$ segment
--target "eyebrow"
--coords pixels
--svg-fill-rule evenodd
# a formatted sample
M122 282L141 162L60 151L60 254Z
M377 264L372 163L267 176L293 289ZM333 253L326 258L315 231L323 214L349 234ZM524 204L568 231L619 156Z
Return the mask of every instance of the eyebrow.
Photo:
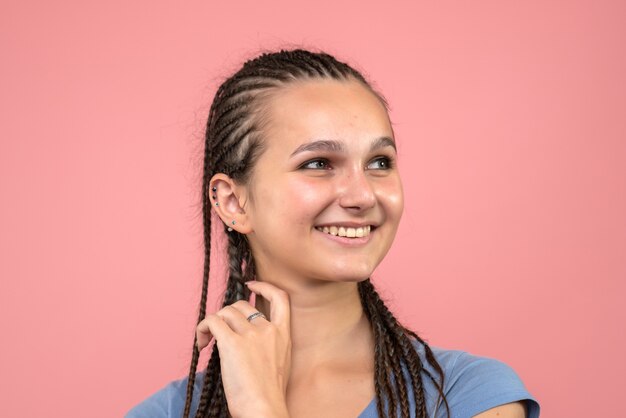
M344 142L333 140L318 140L300 145L294 150L290 156L290 158L300 153L308 151L326 151L331 152L344 153L345 151ZM374 139L370 147L370 152L389 146L393 148L397 152L395 141L389 137L385 136Z

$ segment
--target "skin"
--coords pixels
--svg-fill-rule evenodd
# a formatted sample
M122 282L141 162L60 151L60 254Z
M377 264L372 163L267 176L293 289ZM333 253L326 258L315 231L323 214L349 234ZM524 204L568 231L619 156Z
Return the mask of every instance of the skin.
M232 417L302 417L315 416L338 417L357 416L374 397L373 376L373 337L358 296L357 283L368 278L387 253L394 239L403 212L403 197L392 128L385 107L369 90L356 81L315 80L294 82L276 91L266 103L269 120L264 135L266 148L253 169L252 180L246 185L238 184L223 173L211 179L211 187L218 188L212 206L221 219L239 233L247 235L257 266L257 281L248 286L256 295L254 305L241 300L206 317L197 327L199 349L206 347L213 335L219 347L225 393ZM338 224L352 222L377 225L368 242L356 247L336 243L314 227L321 224ZM333 140L341 144L343 150L315 150L291 155L299 146L319 140ZM257 310L265 315L249 322L245 319ZM374 149L371 145L384 136L390 140Z

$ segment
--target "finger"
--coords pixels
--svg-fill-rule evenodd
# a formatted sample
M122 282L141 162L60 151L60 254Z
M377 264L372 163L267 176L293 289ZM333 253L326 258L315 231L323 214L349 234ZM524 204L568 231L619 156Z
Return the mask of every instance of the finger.
M201 321L196 328L196 333L198 350L200 351L210 343L211 338L215 338L218 341L229 338L233 334L233 330L229 326L221 317L216 314L210 314Z
M290 314L289 295L283 290L267 282L249 281L246 283L251 291L261 296L270 302L270 321L287 333L288 336L290 329Z
M238 310L246 320L248 323L256 322L257 323L262 321L269 322L265 316L259 316L255 317L252 321L247 321L247 318L251 315L260 311L255 307L245 300L240 300L230 305L231 307Z
M252 325L247 319L248 316L257 311L257 310L248 304L248 310L245 306L242 307L244 301L239 301L234 304L226 306L216 313L218 315L223 319L234 332L241 335L250 330Z

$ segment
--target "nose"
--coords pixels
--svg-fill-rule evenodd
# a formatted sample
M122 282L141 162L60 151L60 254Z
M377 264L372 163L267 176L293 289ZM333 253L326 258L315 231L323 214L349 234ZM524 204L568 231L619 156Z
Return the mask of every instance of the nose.
M357 211L363 211L374 207L376 200L375 192L371 181L362 169L358 169L351 171L345 175L344 181L341 182L340 190L341 194L339 201L341 207Z

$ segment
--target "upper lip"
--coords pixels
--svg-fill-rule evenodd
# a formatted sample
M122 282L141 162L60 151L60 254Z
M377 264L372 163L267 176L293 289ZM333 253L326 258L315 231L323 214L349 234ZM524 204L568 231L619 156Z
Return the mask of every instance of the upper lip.
M329 222L327 223L320 224L315 226L318 227L329 227L333 226L342 227L349 227L354 228L365 227L370 225L373 227L378 227L377 223L373 222Z

